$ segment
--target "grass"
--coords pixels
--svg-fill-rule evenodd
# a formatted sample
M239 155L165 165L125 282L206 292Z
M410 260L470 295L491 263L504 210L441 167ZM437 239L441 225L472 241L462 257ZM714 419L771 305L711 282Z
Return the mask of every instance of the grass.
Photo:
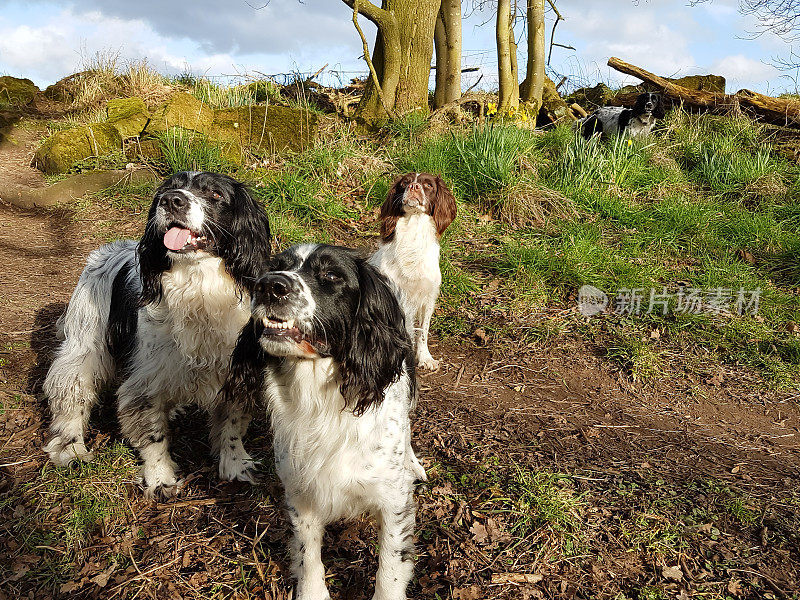
M152 68L145 60L123 63L120 59L119 52L106 51L83 57L81 73L66 85L65 89L71 102L72 111L77 114L96 111L103 106L109 99L121 97L141 97L149 107L153 107L166 98L173 90L166 79Z
M173 172L188 170L193 171L211 171L222 172L231 171L234 167L234 161L228 156L223 148L205 135L177 127L173 127L158 135L159 143L167 170Z
M585 140L566 124L539 133L500 122L481 127L455 127L443 134L430 128L423 115L413 112L388 124L377 138L366 138L351 126L340 126L304 153L264 161L235 155L203 135L175 128L160 135L166 172L187 169L229 172L252 182L269 210L279 246L306 241L333 241L332 228L344 231L356 228L360 239L397 173L429 171L440 174L459 200L459 215L442 240L442 300L433 327L441 335L467 335L475 328L461 314L484 282L499 277L504 298L498 304L523 322L532 311L570 308L580 285L593 285L614 296L621 290L639 290L646 297L652 288L673 295L668 314L617 315L605 313L597 319L613 321L605 331L581 322L579 332L602 349L602 354L632 379L645 382L668 372L670 359L690 347L714 360L759 370L769 386L796 387L800 366L800 345L788 324L800 322L800 234L800 169L770 149L767 129L745 117L734 118L671 112L654 135L643 139ZM717 290L762 290L757 315L676 314L678 285L710 294ZM178 83L215 108L269 101L278 93L268 81L226 88L186 75ZM144 64L121 72L114 55L96 56L91 64L97 90L126 77L129 86L155 85ZM488 318L479 326L492 329L491 312L474 305L470 311ZM94 119L89 109L73 119ZM657 341L647 338L654 328L661 332ZM81 103L91 106L89 91Z
M415 113L388 125L377 141L344 126L305 152L245 167L230 160L210 139L175 129L162 136L169 169L217 169L249 181L267 208L279 247L303 241L339 241L364 247L375 241L376 210L397 174L408 170L438 172L459 197L459 216L442 238L442 291L433 325L436 335L470 337L478 326L496 337L543 352L567 342L589 345L619 375L642 387L687 371L693 381L704 381L724 365L760 374L760 387L797 388L800 371L800 298L800 169L771 151L761 127L747 120L673 113L648 140L584 141L565 125L537 133L510 125L458 128L438 135ZM449 527L461 501L468 508L468 526L494 523L505 537L477 546L492 554L492 569L515 572L515 564L504 562L517 551L539 556L549 565L580 564L586 555L642 553L654 566L689 553L725 567L704 545L739 531L744 545L764 523L770 523L771 543L788 553L796 542L796 520L773 528L774 503L800 508L797 497L768 500L746 494L728 481L660 478L615 468L585 476L540 455L534 438L522 452L487 456L475 441L475 457L451 456L447 444L436 450L430 486L421 488L422 506L435 495L451 503L444 517L421 521L420 539L425 544ZM19 490L13 502L24 507L14 532L43 562L36 576L54 583L68 579L88 540L109 526L117 537L126 535L128 484L135 474L133 456L122 446L103 449L97 462L72 473L45 468L38 480ZM667 314L604 314L586 319L575 312L577 288L589 283L612 295L624 289L659 290L672 294ZM762 290L756 314L677 312L677 292L684 289ZM244 90L216 87L188 79L183 83L216 107L254 101ZM114 208L139 214L148 206L151 188L120 188L102 195ZM661 598L673 593L641 579L632 597ZM242 588L256 576L241 565ZM0 415L13 410L17 398L0 406ZM69 549L63 557L44 546Z
M122 536L129 534L126 523L131 516L127 499L131 493L135 493L133 485L138 475L138 468L133 450L121 443L101 448L92 463L79 465L78 470L65 470L46 465L37 480L24 485L17 496L8 496L5 501L16 507L17 517L12 521L17 542L41 558L36 575L46 587L54 587L74 577L76 568L80 563L79 558L93 535ZM53 548L64 549L57 552Z
M517 468L511 479L510 490L514 499L512 511L516 513L515 533L522 538L536 527L544 526L561 537L561 551L567 556L578 554L585 550L585 545L583 521L586 508L579 495L575 492L571 477L547 471L533 471Z
M221 86L203 78L188 77L178 81L189 85L189 93L213 108L218 109L242 107L249 106L264 102L281 102L279 87L271 81L259 80L246 84L231 86Z

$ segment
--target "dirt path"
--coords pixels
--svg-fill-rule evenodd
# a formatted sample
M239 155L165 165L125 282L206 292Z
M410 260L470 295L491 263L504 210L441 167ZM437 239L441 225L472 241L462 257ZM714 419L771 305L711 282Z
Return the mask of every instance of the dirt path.
M5 185L12 185L39 188L45 186L45 179L43 173L30 165L36 149L41 142L41 138L46 131L46 126L40 121L22 118L17 115L10 115L5 118L0 114L0 180Z
M476 347L469 339L433 343L431 352L443 361L439 372L421 375L422 394L414 425L417 446L432 474L430 486L420 491L420 560L412 597L455 594L460 598L532 598L609 597L663 580L660 569L666 564L657 551L621 551L621 544L594 547L580 560L549 561L528 548L554 548L547 526L531 530L524 544L503 551L502 537L490 533L498 521L507 533L515 531L502 510L493 517L484 507L511 486L516 469L572 474L585 510L586 534L611 541L637 511L652 515L649 500L667 492L679 497L674 506L702 507L711 493L696 482L710 481L742 492L763 511L759 520L746 526L733 524L719 538L691 542L679 552L688 581L666 583L665 589L690 591L706 580L725 586L744 579L729 569L754 570L761 591L769 580L784 594L796 592L800 546L796 531L798 507L780 508L800 487L800 412L793 396L765 391L752 374L727 367L706 381L692 374L646 387L632 384L576 339L547 348ZM53 346L52 324L68 300L87 254L98 245L91 222L76 220L70 209L20 209L0 202L0 399L14 407L0 412L0 468L4 473L0 494L20 493L46 463L40 449L47 415L36 396ZM276 506L216 482L207 449L196 433L203 421L196 417L176 428L187 444L175 451L193 476L181 508L154 507L131 492L132 524L148 535L127 547L140 573L156 568L158 575L134 578L130 592L145 586L150 597L188 597L209 591L215 581L239 577L217 555L245 563L267 597L284 598L288 590L281 552L286 533ZM336 585L359 590L341 597L362 598L374 568L374 556L365 557L359 536L342 527L330 534L343 545L331 559L343 578ZM90 597L106 597L104 588L88 580L107 567L102 557L128 538L101 534L95 540L97 554L84 554L84 571L73 588ZM549 574L541 584L516 586L492 584L493 572L519 571ZM264 559L237 545L244 539L254 540L264 523L273 523L263 543L279 558ZM113 419L93 422L97 446L115 437ZM51 587L0 572L0 580L14 581L14 593ZM9 547L8 565L30 569L24 558L18 540ZM264 426L256 423L252 442L269 454ZM631 485L648 492L640 497L635 487L626 500L613 500L610 492ZM123 586L131 570L116 569L112 584ZM0 524L0 539L13 539L8 521ZM726 566L717 571L707 565L718 553ZM265 493L280 497L273 478ZM755 590L734 597L762 597Z

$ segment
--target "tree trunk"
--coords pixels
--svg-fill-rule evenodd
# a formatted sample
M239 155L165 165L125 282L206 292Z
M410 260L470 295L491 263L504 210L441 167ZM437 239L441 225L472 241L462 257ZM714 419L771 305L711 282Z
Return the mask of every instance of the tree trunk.
M441 7L437 17L434 38L436 54L436 84L434 98L436 108L457 100L461 97L461 67L462 25L460 0L442 0Z
M513 27L513 21L509 21L509 41L511 65L511 70L513 86L511 104L512 107L516 108L519 106L520 90L518 60L518 49L515 38Z
M502 114L506 112L512 107L518 106L518 80L515 74L516 57L512 60L513 37L513 33L511 29L510 8L510 0L498 0L496 26L496 37L498 61L499 96L498 113Z
M527 45L528 53L526 69L526 77L521 86L521 100L534 105L536 113L541 106L545 74L545 13L544 0L528 0L527 7L527 26L528 30Z
M356 117L370 123L384 121L393 115L402 114L416 109L428 111L428 89L435 23L441 0L383 0L380 9L369 0L358 0L358 11L379 27L372 59L383 96L383 102L373 77L368 78L363 95L356 110ZM352 8L355 0L342 0Z
M766 122L783 126L800 127L800 101L770 97L744 89L732 95L685 88L653 74L641 68L613 57L608 62L609 66L623 73L631 75L657 86L666 97L682 102L692 107L708 110L722 110L726 112L744 109L756 115Z

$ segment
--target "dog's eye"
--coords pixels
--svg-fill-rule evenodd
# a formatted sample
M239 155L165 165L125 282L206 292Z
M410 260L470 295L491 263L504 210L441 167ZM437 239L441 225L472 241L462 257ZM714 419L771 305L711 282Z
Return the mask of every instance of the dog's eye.
M337 282L341 280L341 277L337 273L330 271L325 271L320 273L319 277L322 281L331 282Z
M433 185L429 182L425 182L424 185L424 187L429 188L433 187L431 186Z
M222 198L221 194L216 191L211 191L211 195L213 199L218 200L219 200Z

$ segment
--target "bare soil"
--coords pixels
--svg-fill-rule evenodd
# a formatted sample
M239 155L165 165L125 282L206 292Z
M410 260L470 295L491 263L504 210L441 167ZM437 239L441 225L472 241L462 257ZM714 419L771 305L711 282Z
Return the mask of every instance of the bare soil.
M800 412L794 395L767 389L753 372L724 365L709 379L692 373L669 374L647 385L635 384L575 335L546 346L526 346L517 341L452 338L431 345L443 368L421 377L422 395L414 417L414 441L430 473L430 482L419 489L417 574L408 595L414 598L797 598L800 593L800 502ZM147 503L134 484L129 485L127 520L122 529L100 519L83 548L32 546L21 523L36 512L38 500L25 491L40 478L46 460L42 450L48 415L39 389L54 346L53 324L70 297L86 257L111 222L115 234L137 237L143 217L101 205L78 213L74 207L22 209L0 202L0 399L7 408L0 413L0 598L291 598L284 548L289 536L281 510L281 486L270 469L269 433L262 417L253 424L248 445L267 464L266 483L256 487L218 482L199 414L176 420L174 451L189 480L181 496L168 504ZM333 526L325 541L333 597L351 599L370 598L376 563L371 524ZM521 472L565 474L556 486L581 505L576 526L543 517L542 508L518 503L518 477ZM119 438L112 410L105 408L92 420L92 446L101 449ZM71 576L44 577L42 566L72 551L77 556ZM715 512L724 493L743 499L753 519ZM671 530L680 542L633 542L636 526L647 536ZM52 527L64 526L56 509L51 516Z

